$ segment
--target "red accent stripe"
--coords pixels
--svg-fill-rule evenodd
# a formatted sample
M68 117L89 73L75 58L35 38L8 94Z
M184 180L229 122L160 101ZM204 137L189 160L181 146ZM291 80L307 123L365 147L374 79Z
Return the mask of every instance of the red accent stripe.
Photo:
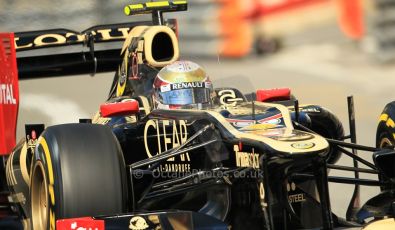
M282 118L282 114L277 114L266 118L264 118L260 120L258 120L258 123L263 123L263 122L271 120L276 119ZM238 122L254 122L254 120L238 119L226 119L227 121L231 123Z
M138 101L134 100L130 100L132 101L119 102L115 103L105 103L100 106L100 112L102 117L121 116L131 115L136 114L139 112L139 105Z
M263 0L261 0L257 5L256 10L247 15L247 18L254 19L258 18L262 16L264 17L271 14L280 13L286 11L295 9L307 6L325 2L328 2L328 0L284 0L284 1L277 4L269 5L265 5ZM343 0L346 1L348 0Z
M262 123L263 123L263 122L271 120L276 119L282 118L282 114L281 113L279 114L273 115L273 116L262 119L257 122Z

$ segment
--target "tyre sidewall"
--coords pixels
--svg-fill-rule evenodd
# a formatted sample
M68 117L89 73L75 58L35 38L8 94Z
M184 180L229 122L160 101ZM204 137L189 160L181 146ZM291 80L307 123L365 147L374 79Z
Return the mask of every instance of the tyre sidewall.
M61 199L60 194L61 196L60 189L61 185L60 180L60 171L59 167L57 167L51 162L55 162L55 159L57 159L55 151L50 152L50 149L53 149L52 146L48 146L48 143L44 136L41 136L35 152L32 171L38 164L42 164L44 171L44 176L46 177L47 185L47 198L48 202L47 204L49 217L47 223L47 229L55 229L56 220L60 213L60 208L58 204ZM32 176L31 182L32 184L33 178Z

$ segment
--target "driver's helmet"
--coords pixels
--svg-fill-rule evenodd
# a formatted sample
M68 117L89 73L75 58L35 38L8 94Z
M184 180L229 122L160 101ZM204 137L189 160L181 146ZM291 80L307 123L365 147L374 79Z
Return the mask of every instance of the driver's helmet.
M213 90L212 84L208 76L202 67L195 63L190 61L177 61L160 70L155 79L153 85L154 89L153 96L153 101L155 108L166 109L200 109L209 107L212 104Z

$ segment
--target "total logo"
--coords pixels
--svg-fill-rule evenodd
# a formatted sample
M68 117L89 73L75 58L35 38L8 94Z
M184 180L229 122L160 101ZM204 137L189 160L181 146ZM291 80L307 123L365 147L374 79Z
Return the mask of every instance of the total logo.
M0 84L0 104L10 104L15 105L17 102L14 95L13 90L13 85L11 84Z

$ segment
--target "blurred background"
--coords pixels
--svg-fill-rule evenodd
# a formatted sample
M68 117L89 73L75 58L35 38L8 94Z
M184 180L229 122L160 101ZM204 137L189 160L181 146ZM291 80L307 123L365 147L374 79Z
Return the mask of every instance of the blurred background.
M395 99L395 62L395 0L189 0L189 12L169 14L164 16L179 19L179 28L180 48L182 59L189 59L202 65L210 75L216 87L227 86L237 87L246 93L265 88L289 87L302 104L318 104L328 108L340 117L348 134L348 125L346 97L353 94L355 102L357 125L357 138L359 143L371 146L375 145L375 134L379 115L386 104ZM21 101L17 135L19 139L24 136L24 123L44 123L48 126L61 123L77 122L79 118L90 118L102 102L106 100L112 79L113 72L94 76L77 76L20 81ZM144 20L150 19L146 16L138 16L128 17L123 14L123 6L142 1L112 0L87 0L81 1L59 0L55 1L45 0L26 1L0 0L0 31L22 31L65 28L77 31L82 31L94 25ZM330 184L333 212L344 217L353 186ZM377 188L362 188L362 203L379 191ZM351 166L351 160L343 157L340 164ZM371 162L371 155L360 151L363 157ZM339 175L332 170L331 175Z

